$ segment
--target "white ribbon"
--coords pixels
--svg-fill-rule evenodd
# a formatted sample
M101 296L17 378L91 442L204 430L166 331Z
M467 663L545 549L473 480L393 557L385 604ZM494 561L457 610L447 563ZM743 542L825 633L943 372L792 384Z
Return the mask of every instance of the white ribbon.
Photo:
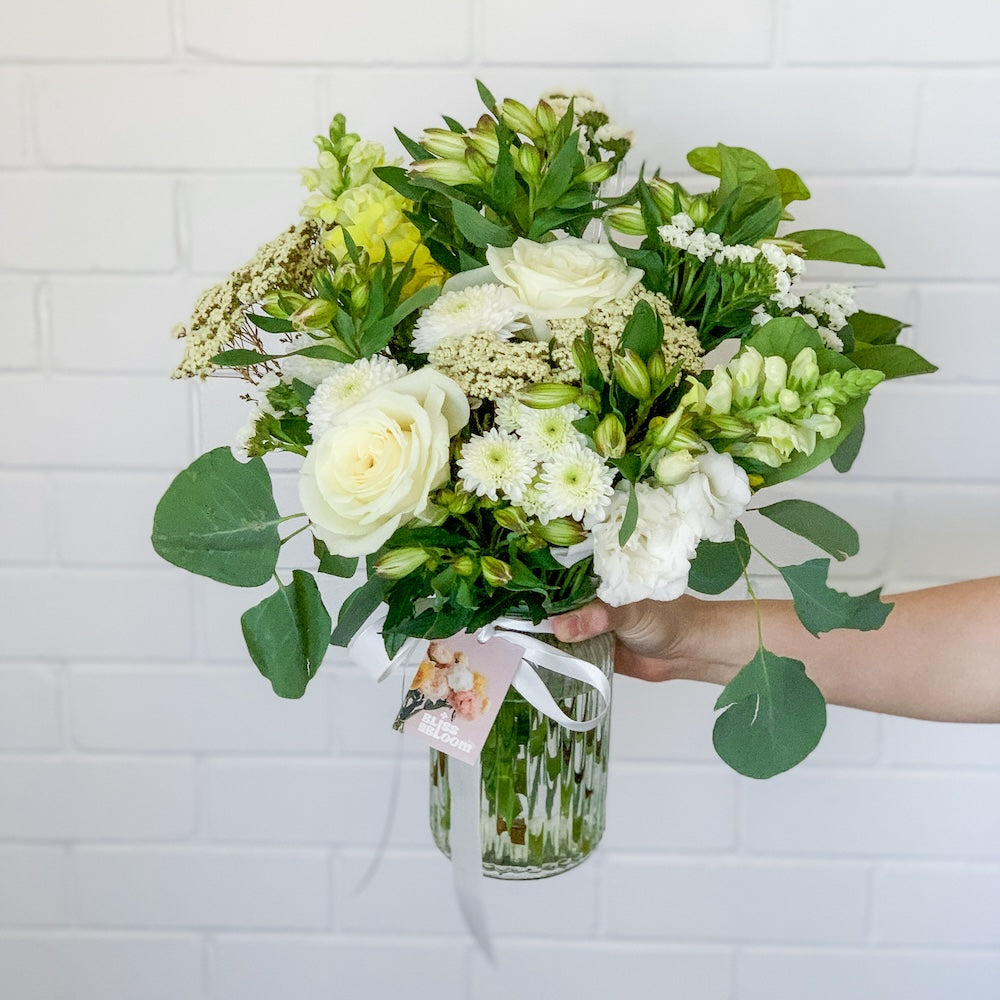
M570 731L585 732L597 727L610 709L611 682L598 667L525 633L554 634L549 620L537 624L521 619L503 617L480 629L475 635L483 644L498 635L522 648L522 657L511 685L534 708ZM479 762L469 765L452 757L449 761L449 780L452 820L449 839L454 884L459 906L471 935L489 959L493 961L493 948L479 886L482 870L480 815L481 803ZM392 659L385 651L381 633L387 614L387 609L378 609L358 631L347 647L348 657L377 681L383 680L395 670L404 670L423 640L409 637ZM603 702L592 719L575 721L559 707L535 668L536 664L555 673L580 681L596 690ZM398 787L400 758L397 754L387 824L391 824ZM388 839L388 828L383 836L365 881L374 874Z

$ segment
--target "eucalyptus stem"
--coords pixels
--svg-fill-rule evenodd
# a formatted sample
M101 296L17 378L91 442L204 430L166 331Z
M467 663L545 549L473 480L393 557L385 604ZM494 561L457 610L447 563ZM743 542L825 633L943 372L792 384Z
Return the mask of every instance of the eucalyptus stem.
M284 538L279 539L280 545L283 545L296 536L309 528L309 523L306 523Z

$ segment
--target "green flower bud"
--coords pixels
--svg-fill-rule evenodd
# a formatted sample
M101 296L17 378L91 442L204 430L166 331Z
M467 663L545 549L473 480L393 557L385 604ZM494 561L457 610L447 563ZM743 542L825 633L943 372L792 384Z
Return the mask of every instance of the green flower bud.
M494 519L498 525L506 530L518 533L525 533L528 529L528 522L523 512L519 508L513 507L496 508L493 512Z
M684 415L684 408L678 408L668 417L657 416L650 420L645 442L655 448L665 448L669 447L678 430Z
M634 206L622 205L609 209L603 216L604 222L614 230L627 235L646 235L646 227L640 209Z
M788 365L780 355L771 355L764 358L764 382L761 394L763 401L769 404L775 403L781 390L785 388L788 371Z
M860 369L850 369L842 375L848 389L854 396L866 394L885 379L884 373L878 370Z
M794 413L800 409L801 405L799 394L791 389L785 388L780 391L778 395L778 404L781 411L790 414Z
M538 149L534 145L526 144L512 150L513 160L518 170L527 179L536 179L540 176L542 164L541 155Z
M706 418L709 423L714 426L719 437L735 440L747 436L751 429L741 420L733 416L721 414L713 414Z
M576 404L586 411L594 415L599 415L601 412L601 401L600 396L594 389L589 389L581 391L575 401Z
M651 392L651 387L649 373L640 356L633 349L626 349L623 354L615 359L614 370L614 378L631 396L642 401L649 399Z
M665 360L661 351L654 352L646 363L647 370L651 381L651 386L654 394L658 393L665 388L667 374L667 370Z
M499 156L499 142L496 131L495 121L487 115L483 115L476 126L468 133L468 139L477 150L482 153L491 164L495 164Z
M465 150L465 161L469 168L479 181L488 186L492 182L493 170L492 166L485 156L477 148L473 147Z
M446 488L439 491L437 495L437 502L451 514L459 516L469 512L475 505L475 495L463 490L454 490Z
M801 394L813 390L818 383L820 376L815 349L806 347L800 350L793 360L789 369L787 383L790 388Z
M680 184L667 181L660 177L654 177L647 183L651 194L664 219L668 219L679 212L686 211L690 202L690 198Z
M707 406L712 412L712 417L716 414L729 414L732 407L733 387L732 380L727 370L721 366L714 367L711 383L706 393L705 401Z
M351 303L355 314L360 313L364 310L368 303L370 295L370 286L366 283L360 283L351 290Z
M611 177L615 172L615 166L609 161L599 161L592 164L585 169L573 179L573 184L599 184Z
M411 166L411 171L449 185L454 186L465 184L478 184L478 179L464 160L439 159L418 161Z
M577 370L582 372L588 368L592 363L596 363L592 349L588 349L583 338L576 338L571 347L571 355L573 363Z
M503 587L512 580L512 572L509 564L492 556L483 556L480 560L480 567L487 583L494 587Z
M513 131L533 139L540 138L544 131L535 115L522 103L514 99L506 98L501 103L499 109L499 115L506 125Z
M538 102L534 114L540 126L546 134L550 134L554 132L558 125L559 119L554 110L546 101L543 100Z
M444 128L428 128L421 137L420 144L435 155L443 158L461 160L464 156L467 146L466 136Z
M679 428L673 436L670 445L670 450L675 451L686 450L699 453L705 452L706 448L704 440L692 431L686 428ZM729 420L733 418L719 418L725 420Z
M627 449L627 441L624 427L619 417L614 414L609 414L601 420L594 433L593 438L597 452L604 458L618 458L624 455Z
M704 195L697 195L692 198L686 212L696 227L703 226L712 215L712 209L707 199Z
M456 574L462 577L469 577L473 575L477 572L478 568L475 560L467 554L463 554L454 560L451 565Z
M289 314L289 304L293 312L311 301L301 294L289 291L279 292L275 291L267 293L261 301L261 308L265 314L278 318L287 318Z
M385 579L396 580L403 578L426 563L430 557L430 553L425 549L418 547L406 547L391 550L376 560L374 568L377 574Z
M667 452L656 464L654 473L659 483L665 486L673 486L685 482L698 466L697 460L688 449L683 449L675 452Z
M535 409L545 409L554 408L576 402L581 393L578 387L562 383L539 383L529 386L517 394L517 399L523 404Z
M582 542L587 537L587 533L580 523L569 517L560 517L543 524L537 523L532 526L531 531L534 536L543 540L551 545L567 547Z
M305 305L299 307L288 319L299 329L321 329L331 322L336 312L336 305L324 299L317 298L309 300Z

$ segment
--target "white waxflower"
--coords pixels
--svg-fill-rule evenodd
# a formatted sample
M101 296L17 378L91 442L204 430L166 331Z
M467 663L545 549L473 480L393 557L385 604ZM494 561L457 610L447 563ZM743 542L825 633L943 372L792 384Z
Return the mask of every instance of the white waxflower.
M745 263L753 263L760 254L760 250L752 246L740 244L725 246L715 254L714 259L717 264L722 264L734 262Z
M658 230L658 234L665 243L679 250L685 251L690 243L690 235L685 229L672 224L661 226Z
M695 229L695 225L690 216L686 213L681 212L674 215L670 218L670 224L682 230L687 233L691 232Z
M751 324L755 326L761 326L767 323L772 317L767 311L765 306L761 304L754 307L751 319Z
M313 439L318 440L329 427L334 419L348 407L358 402L372 390L408 374L408 368L393 360L378 355L340 366L317 386L307 408L308 421Z
M536 461L529 448L516 437L493 427L483 435L473 437L463 446L458 464L460 479L467 490L495 501L503 494L515 504L520 501L525 489L534 477L536 470Z
M779 272L783 272L789 269L788 255L779 247L771 243L764 243L761 247L761 252L766 261Z
M714 233L709 233L699 227L690 234L686 252L696 257L703 262L710 256L722 250L724 245L720 236Z
M547 519L566 516L592 524L602 521L614 492L613 485L615 471L595 452L579 443L567 446L542 464L539 491L545 503Z
M503 340L510 340L515 333L526 328L528 324L524 320L526 309L511 290L499 284L482 284L444 293L422 313L416 324L413 335L413 350L422 353L428 353L443 341L450 338L459 338L478 333L491 333Z
M584 442L584 436L572 425L574 421L584 416L584 411L573 403L563 406L540 410L524 407L520 416L519 437L540 459L548 459L553 457L561 450L570 445Z

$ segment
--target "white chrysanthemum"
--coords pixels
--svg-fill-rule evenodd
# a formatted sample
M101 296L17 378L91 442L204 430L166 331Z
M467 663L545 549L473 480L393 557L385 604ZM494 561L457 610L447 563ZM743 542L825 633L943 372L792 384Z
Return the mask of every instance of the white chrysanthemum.
M640 483L635 486L638 503L638 517L635 529L623 547L617 539L627 510L628 494L624 489L615 490L605 520L593 527L594 569L600 580L597 595L613 607L649 598L661 601L673 600L685 591L692 558L698 543L698 535L684 517L674 496L666 490Z
M701 539L717 542L733 541L735 522L746 510L751 498L751 492L745 471L737 466L730 455L709 450L696 458L698 468L685 481L669 488L685 520Z
M520 439L527 444L539 459L551 459L563 449L571 445L582 443L586 438L572 425L574 421L584 416L584 411L573 403L563 406L546 409L533 409L524 407L518 430Z
M427 353L447 338L459 338L477 333L494 333L499 339L508 340L517 332L526 328L525 307L507 286L495 284L483 284L444 293L421 314L414 329L412 346L416 352Z
M255 436L257 431L257 423L266 411L257 403L250 412L244 425L237 430L232 448L233 455L240 461L248 461L250 457L248 451L248 446Z
M495 411L495 424L501 431L512 432L517 431L520 427L525 415L531 412L530 408L521 403L513 396L506 396L497 401Z
M542 464L539 491L544 501L548 519L567 516L590 525L602 520L614 493L613 484L615 473L598 454L581 444L571 444Z
M460 480L469 491L496 501L501 493L516 504L520 501L525 489L534 477L536 470L535 458L525 444L512 435L494 428L479 436L474 436L463 446L458 464Z
M330 426L335 417L348 407L356 403L372 390L408 374L408 368L393 360L378 355L339 366L335 372L324 379L316 388L307 408L308 419L313 440L318 440Z
M540 490L541 482L536 475L525 488L518 504L520 508L528 518L536 518L544 522L549 520L548 509L545 498Z

